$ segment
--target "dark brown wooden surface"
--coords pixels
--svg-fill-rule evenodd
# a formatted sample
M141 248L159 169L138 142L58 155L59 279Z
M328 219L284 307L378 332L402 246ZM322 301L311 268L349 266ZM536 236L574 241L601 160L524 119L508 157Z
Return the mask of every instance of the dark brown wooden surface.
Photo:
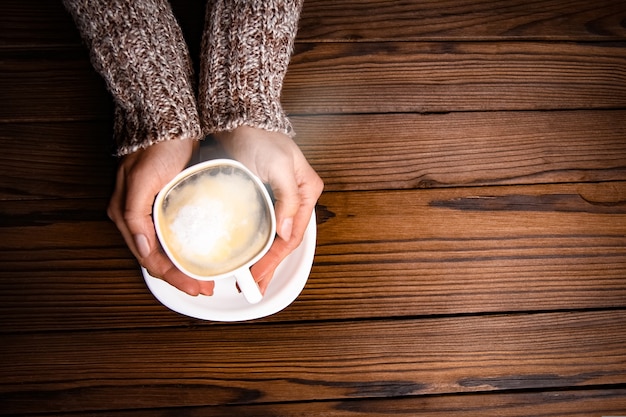
M220 326L198 328L191 331L183 328L72 333L14 335L5 343L4 392L9 398L4 405L18 411L67 411L91 409L216 405L227 403L280 402L370 398L498 390L553 389L570 386L621 384L626 369L625 334L626 316L621 312L596 312L592 313L555 313L530 315L424 319L416 320L293 324ZM40 392L51 400L45 408L31 401ZM139 391L143 396L122 395Z
M60 2L6 0L0 4L0 410L0 415L239 416L555 416L626 415L626 3L619 1L363 1L306 0L294 55L284 88L284 102L298 133L296 140L327 186L317 208L318 238L314 265L304 291L292 305L273 316L245 323L213 323L181 316L160 305L146 288L137 265L105 211L115 172L111 134L111 101ZM173 5L193 52L197 51L204 3L175 0Z

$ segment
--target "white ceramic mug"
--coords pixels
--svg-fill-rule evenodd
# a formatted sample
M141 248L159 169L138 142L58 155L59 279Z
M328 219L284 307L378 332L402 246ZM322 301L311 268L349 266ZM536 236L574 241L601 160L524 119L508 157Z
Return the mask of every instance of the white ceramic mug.
M214 281L234 276L240 290L249 303L258 303L263 297L250 271L250 267L266 254L273 242L276 231L276 221L272 199L262 181L241 163L228 159L217 159L203 162L187 168L169 182L157 195L153 210L153 218L157 235L165 252L177 268L190 277L200 280Z

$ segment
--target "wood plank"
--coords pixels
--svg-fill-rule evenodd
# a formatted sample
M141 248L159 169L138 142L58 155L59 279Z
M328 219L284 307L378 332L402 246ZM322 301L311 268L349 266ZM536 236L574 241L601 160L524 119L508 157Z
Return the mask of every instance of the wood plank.
M326 43L301 45L293 56L285 82L283 97L285 108L292 113L364 113L523 110L622 108L626 105L626 44L583 44L512 42L482 43L434 43L396 42L390 43Z
M116 160L113 156L115 151L112 136L112 121L98 122L35 123L3 124L0 133L0 200L32 199L81 198L107 198L112 191L115 176Z
M70 45L79 47L81 42L79 33L71 17L65 10L61 1L31 0L27 2L16 0L4 0L0 4L0 49L51 48Z
M425 115L408 114L312 116L293 117L297 134L296 140L310 162L324 180L326 191L431 188L504 184L522 184L568 182L600 182L626 179L626 128L622 122L626 117L626 110L609 111L521 112L490 112ZM100 122L73 122L4 124L0 137L0 199L93 198L108 198L112 188L116 161L113 157L112 122L107 120Z
M105 415L115 417L170 417L174 415L182 415L189 417L273 416L290 417L301 417L306 409L306 417L353 417L357 415L375 415L379 417L388 417L409 416L413 417L462 415L469 417L532 417L575 416L605 416L621 414L626 407L626 389L603 389L601 390L567 390L513 393L482 393L476 394L421 396L389 399L366 399L338 401L321 401L274 404L236 405L117 411L107 410ZM80 413L54 413L58 416L91 417L102 415L98 412Z
M626 108L626 44L529 43L525 42L495 43L425 43L399 42L395 43L354 43L302 45L293 57L283 90L283 100L286 110L291 114L427 112ZM0 121L77 120L110 117L110 101L103 83L91 68L85 50L79 54L47 51L34 55L13 54L0 61L0 98L11 105L0 108Z
M314 264L308 283L299 298L285 310L262 321L295 321L462 314L467 313L589 309L626 307L626 181L600 184L574 184L441 189L435 190L324 193L318 208L318 242ZM0 280L0 332L100 328L155 327L204 322L178 316L158 304L147 290L135 262L112 223L105 219L106 201L56 201L42 203L35 201L1 203Z
M32 0L26 2L19 0L5 0L0 3L0 51L29 50L33 52L44 49L64 49L70 48L84 49L80 35L70 15L60 1ZM170 2L175 15L179 22L192 56L196 61L199 56L200 44L204 22L204 13L206 0L174 0Z
M60 1L32 0L26 2L19 0L5 0L0 3L0 50L27 50L76 47L80 48L82 43L81 37L71 17ZM206 0L175 0L170 2L173 10L180 24L191 50L196 53L199 47L204 19L204 13Z
M564 182L594 182L626 179L626 111L514 112L491 112L424 115L413 114L355 115L329 115L313 117L294 117L293 121L297 134L296 139L309 161L324 180L326 191L425 188L476 185L545 183Z
M384 2L371 0L365 1L344 0L335 2L308 0L304 3L297 42L420 40L485 40L500 39L596 41L609 40L626 40L626 30L621 23L626 16L625 4L618 0L607 0L590 3L583 0L563 2L559 0L542 0L533 2L532 7L523 1L494 0L477 3L461 0ZM45 48L80 44L79 34L60 3L43 0L4 0L0 6L0 48ZM176 0L170 2L190 44L199 43L205 0Z
M472 311L521 311L525 309L580 308L591 307L587 302L592 294L608 302L604 307L625 305L626 251L624 205L624 183L617 184L522 187L508 187L400 192L377 192L325 194L320 203L328 208L327 221L320 226L313 283L299 301L311 304L312 317L356 315L365 303L369 314L392 310L395 316L421 314L450 314ZM593 289L587 287L591 281L600 286ZM615 208L623 214L607 214ZM298 316L308 317L303 310Z
M86 49L78 48L62 50L27 51L3 52L0 62L0 101L10 104L0 107L0 122L13 122L94 120L110 119L112 115L112 101L106 89L104 82L91 66Z
M139 332L102 332L14 334L3 338L4 353L1 359L0 391L4 409L15 413L171 407L318 400L400 397L415 395L589 386L626 383L626 310L617 311L445 318L426 320L407 320L296 324L265 326L220 326L205 328L147 330Z
M340 41L439 40L509 40L513 39L556 40L626 40L626 29L623 24L626 14L626 4L618 0L599 1L591 3L581 0L564 2L559 0L547 0L533 1L532 6L525 0L501 0L476 2L461 0L428 1L414 0L400 2L394 1L378 1L342 0L330 2L322 0L306 0L301 17L298 40L302 42Z

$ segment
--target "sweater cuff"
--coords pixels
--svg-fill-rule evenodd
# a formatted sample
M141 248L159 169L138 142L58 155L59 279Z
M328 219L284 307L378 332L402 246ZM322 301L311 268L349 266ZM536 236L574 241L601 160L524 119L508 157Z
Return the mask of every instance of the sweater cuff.
M123 155L165 140L177 138L200 138L202 133L192 85L192 65L182 33L166 0L65 0L66 7L73 16L82 35L90 50L93 66L104 78L115 102L115 135L118 145L118 154Z
M280 103L281 90L292 51L302 4L301 0L279 0L247 1L215 0L207 10L206 25L203 40L199 93L199 104L203 127L207 133L229 130L245 125L281 132L289 136L294 136L292 126Z

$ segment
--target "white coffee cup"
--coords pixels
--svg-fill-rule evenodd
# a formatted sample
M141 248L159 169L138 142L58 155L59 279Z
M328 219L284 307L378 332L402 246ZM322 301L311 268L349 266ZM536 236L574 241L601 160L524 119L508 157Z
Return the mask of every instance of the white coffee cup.
M249 303L258 303L263 297L250 271L250 267L266 254L273 242L276 231L276 219L272 200L263 182L241 163L228 159L217 159L203 162L187 168L169 182L157 195L153 210L153 218L157 235L165 252L177 268L187 275L198 280L214 281L234 276L239 288Z

